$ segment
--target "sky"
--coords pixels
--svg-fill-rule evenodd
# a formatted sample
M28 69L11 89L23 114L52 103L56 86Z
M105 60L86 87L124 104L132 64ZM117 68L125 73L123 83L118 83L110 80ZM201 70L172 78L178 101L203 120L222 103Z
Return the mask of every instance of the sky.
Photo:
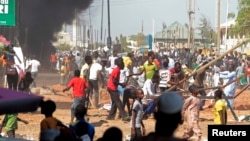
M110 0L110 15L111 31L111 35L112 39L121 34L127 36L138 33L142 31L142 22L143 24L143 31L145 35L151 34L154 32L152 31L159 32L162 30L162 25L164 21L168 26L177 21L182 24L188 23L188 0ZM217 0L195 0L195 26L198 27L200 19L203 15L208 18L214 28L216 28L217 22ZM82 20L84 23L91 24L94 29L98 30L99 34L101 30L102 0L94 0L89 9L84 11ZM226 22L227 8L227 1L228 1L228 13L232 12L237 14L238 4L238 0L226 0L221 0L221 23ZM108 0L104 0L103 19L103 34L106 29L106 35L102 36L107 37L108 26L107 1ZM154 26L152 25L154 20Z

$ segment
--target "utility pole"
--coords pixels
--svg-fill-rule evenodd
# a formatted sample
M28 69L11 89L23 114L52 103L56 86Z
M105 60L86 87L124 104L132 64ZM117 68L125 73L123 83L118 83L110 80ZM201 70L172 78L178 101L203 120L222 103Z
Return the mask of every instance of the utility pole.
M108 16L108 33L107 42L107 46L110 50L112 43L111 37L110 33L111 35L110 30L110 0L107 0L107 4Z
M217 49L218 49L217 53L220 54L220 43L221 45L220 40L221 40L220 35L221 37L220 30L220 0L217 0Z
M193 49L194 45L194 32L195 26L194 28L195 24L194 26L195 20L195 0L188 0L189 2L188 13L189 19L189 23L188 30L189 28L188 41L188 48Z
M101 42L100 47L102 48L103 32L103 14L104 4L104 0L102 0L102 9L101 22L101 31L100 35L101 33L100 38Z
M224 43L227 51L228 48L227 41L228 27L228 15L229 11L228 13L229 9L229 0L227 0L227 6L226 19L226 32L225 30L226 34L225 32L225 38L224 42L226 43Z

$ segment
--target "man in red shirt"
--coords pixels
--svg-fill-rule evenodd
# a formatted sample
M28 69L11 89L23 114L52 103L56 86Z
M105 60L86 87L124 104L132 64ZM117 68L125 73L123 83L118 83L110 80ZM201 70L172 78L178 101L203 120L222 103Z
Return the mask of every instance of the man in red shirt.
M120 99L118 89L118 85L125 87L125 84L123 84L119 83L120 75L120 69L121 71L124 67L124 63L122 58L118 58L115 60L115 64L117 65L113 70L110 75L109 78L107 86L108 91L110 95L112 103L111 106L111 110L109 112L109 116L108 114L107 120L114 120L116 113L118 107L120 115L122 118L122 119L127 121L130 120L126 113L122 107L122 103Z
M85 79L80 78L80 70L75 70L74 75L74 76L69 82L67 86L63 91L64 92L68 90L72 87L73 87L73 93L72 97L74 100L72 105L71 106L71 119L70 123L72 123L74 119L75 115L75 109L81 102L81 104L85 104L85 99L86 101L85 94L85 89L88 88L88 84Z

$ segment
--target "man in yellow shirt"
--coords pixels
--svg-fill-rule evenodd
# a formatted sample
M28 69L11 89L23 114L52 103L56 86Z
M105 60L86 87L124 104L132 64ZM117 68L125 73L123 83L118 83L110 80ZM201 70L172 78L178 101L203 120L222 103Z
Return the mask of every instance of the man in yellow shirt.
M222 97L223 91L219 89L220 90L216 90L214 94L215 101L214 110L214 124L218 124L225 125L227 124L227 103L226 105L225 101L223 101Z
M128 53L128 55L124 57L123 58L124 63L124 67L126 67L130 69L131 65L132 67L132 62L133 54L132 53Z

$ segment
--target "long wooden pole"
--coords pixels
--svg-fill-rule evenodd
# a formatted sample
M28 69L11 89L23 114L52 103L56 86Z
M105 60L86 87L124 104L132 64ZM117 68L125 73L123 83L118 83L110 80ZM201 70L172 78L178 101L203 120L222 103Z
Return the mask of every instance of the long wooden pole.
M245 77L245 74L242 75L233 80L229 82L224 85L216 87L205 88L201 88L198 90L203 90L216 89L221 88L222 89L235 82L240 80L241 78ZM185 93L190 91L176 91L179 93Z
M249 42L250 40L250 39L248 39L246 40L241 42L229 50L213 60L208 63L200 68L196 71L192 73L192 74L180 81L180 83L182 83L196 74L203 71L208 67L215 63L217 61L221 59L225 56L230 53L236 49ZM170 91L176 88L178 86L176 85L173 86L166 90L169 91Z
M248 88L249 88L250 84L249 82L248 84L243 87L234 97L234 100L236 98L243 92Z

